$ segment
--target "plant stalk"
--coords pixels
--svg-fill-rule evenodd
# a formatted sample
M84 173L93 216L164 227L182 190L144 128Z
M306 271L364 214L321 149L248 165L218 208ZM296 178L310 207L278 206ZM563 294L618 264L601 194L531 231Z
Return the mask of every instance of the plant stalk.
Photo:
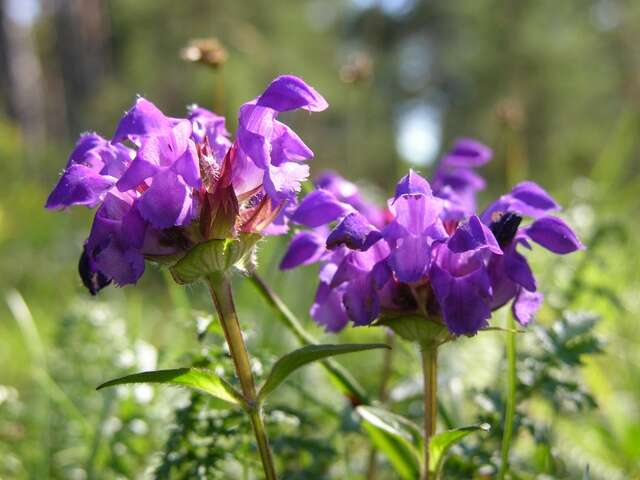
M422 474L422 480L430 480L430 470L429 465L430 461L429 446L431 437L435 434L437 414L437 346L433 345L422 346L421 351L424 388L424 468Z
M254 432L266 479L273 480L277 478L263 418L261 405L257 401L256 389L251 369L250 361L239 323L234 303L230 282L225 276L216 274L208 277L207 281L219 318L241 387Z
M510 315L507 322L506 342L506 346L508 373L507 380L508 380L504 424L504 432L502 441L501 456L501 462L497 478L500 480L504 480L506 474L509 470L509 455L513 432L513 427L515 412L515 400L517 383L516 364L516 327L514 318Z

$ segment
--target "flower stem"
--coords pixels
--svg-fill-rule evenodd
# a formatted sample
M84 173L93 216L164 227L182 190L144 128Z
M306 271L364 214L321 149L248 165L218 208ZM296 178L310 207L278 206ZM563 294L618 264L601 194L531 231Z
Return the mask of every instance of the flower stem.
M430 439L435 433L437 414L437 346L433 345L423 346L421 350L424 385L424 468L422 474L422 480L430 480L430 472L429 465L430 461L429 448Z
M509 470L509 454L513 433L513 427L515 411L515 400L517 380L516 371L516 326L513 317L509 315L506 336L506 347L508 370L508 380L504 424L504 432L502 441L501 456L501 462L498 474L498 480L503 480L506 474Z
M228 279L224 275L216 274L208 277L207 281L229 349L241 387L243 395L251 421L266 479L275 480L276 476L273 460L263 419L261 406L257 401L256 389L251 369L249 357L242 334L234 304L231 286Z

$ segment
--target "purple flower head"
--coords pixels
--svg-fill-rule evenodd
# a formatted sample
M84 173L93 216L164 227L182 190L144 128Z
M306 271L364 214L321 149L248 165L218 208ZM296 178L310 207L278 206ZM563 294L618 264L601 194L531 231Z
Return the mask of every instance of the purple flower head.
M339 331L351 320L355 326L369 324L381 315L390 316L417 315L444 324L453 335L472 335L488 325L493 311L511 300L514 314L522 325L529 323L542 301L532 272L524 256L516 250L519 245L530 249L532 241L555 253L566 254L584 247L567 224L547 212L559 209L558 205L543 189L531 182L521 183L493 204L480 216L474 213L475 192L485 184L471 169L486 163L492 151L475 141L461 140L442 161L433 186L413 170L401 179L386 209L377 208L364 200L354 184L334 174L325 174L316 181L316 190L310 193L291 214L291 222L311 228L295 234L281 264L282 269L321 262L320 281L311 312L312 317L329 331ZM532 223L522 227L523 216L533 217Z
M306 178L308 167L300 162L311 157L312 153L294 132L275 118L279 112L300 108L316 112L328 106L319 94L297 77L283 76L275 79L260 97L244 105L240 113L240 125L235 143L231 141L223 118L205 109L192 107L187 118L169 118L152 103L140 96L121 119L110 142L94 133L81 136L58 183L47 200L46 208L57 209L79 204L97 208L90 234L84 246L79 265L80 278L93 295L112 282L120 286L136 282L143 273L146 259L161 259L174 262L200 242L221 238L234 238L245 233L281 234L286 231L288 218L301 179Z

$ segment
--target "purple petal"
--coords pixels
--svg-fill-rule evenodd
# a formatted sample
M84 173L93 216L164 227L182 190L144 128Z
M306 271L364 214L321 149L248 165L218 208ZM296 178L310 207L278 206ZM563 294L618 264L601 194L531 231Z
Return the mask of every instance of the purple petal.
M478 167L487 163L492 158L492 150L478 141L467 138L463 138L456 141L453 147L445 156L442 162L448 166L463 167Z
M56 209L74 205L96 206L101 200L102 195L114 185L115 181L114 177L103 176L98 174L90 168L81 164L73 164L65 171L54 189L48 197L45 207L49 209Z
M542 303L543 299L543 294L536 292L531 292L521 288L512 306L512 311L516 319L521 325L525 326L529 324Z
M143 143L141 148L138 150L138 154L129 167L118 181L116 185L119 190L123 192L129 190L134 190L143 182L147 179L155 175L159 170L159 153L160 145L157 138L150 138Z
M373 284L373 279L368 275L353 279L347 285L343 298L343 304L346 310L348 316L356 326L368 325L379 315L380 309L380 303L379 298Z
M273 136L271 140L271 160L272 164L277 165L285 161L302 161L313 157L313 153L293 130L286 125L280 122L274 120L274 127Z
M276 201L282 201L292 198L301 188L301 183L307 179L309 175L309 166L305 164L301 164L294 162L286 162L279 166L270 166L266 172L263 182L265 190L269 197Z
M502 251L490 229L483 224L476 215L470 217L469 221L458 228L448 242L448 247L455 253L460 253L470 251L476 251L481 249L485 249L497 255L502 255Z
M263 93L257 100L257 105L274 109L279 112L282 112L302 108L312 111L321 111L327 108L328 104L324 98L314 89L308 85L301 79L297 77L289 75L285 75L275 78Z
M430 260L431 252L428 241L425 237L421 236L416 237L412 236L407 236L400 240L398 244L391 254L389 261L391 267L396 274L399 280L406 283L410 283L418 281L428 269Z
M342 302L343 293L341 292L345 289L336 289L330 288L326 283L321 282L318 287L315 301L310 310L310 314L316 322L324 327L327 332L337 332L343 329L348 322L348 317Z
M143 98L139 97L133 107L127 111L119 123L113 138L112 142L118 142L133 137L153 135L157 136L166 135L171 128L171 122L154 104Z
M291 217L291 221L311 227L317 227L321 225L327 224L352 211L350 206L338 201L330 192L320 189L309 193L302 201Z
M409 233L415 235L420 235L429 227L435 223L442 209L442 204L440 200L433 197L428 197L422 194L406 194L401 196L393 202L390 208L395 217L395 222Z
M143 246L147 229L147 225L135 205L123 216L121 231L122 231L123 243L124 243L132 248L140 250Z
M110 284L112 280L98 270L98 268L94 260L87 252L86 247L84 247L78 265L78 271L84 285L92 295L96 295L101 290Z
M564 221L556 217L551 216L547 216L538 219L526 229L526 233L532 240L551 251L558 254L567 254L585 248L573 231Z
M508 277L528 291L533 292L537 290L536 280L525 257L516 251L515 246L512 246L505 251L504 266L505 271Z
M189 140L188 146L184 152L174 163L172 167L173 171L181 175L186 183L190 186L195 188L199 188L201 184L200 177L199 159L196 147L193 141Z
M423 194L428 197L432 196L432 190L427 180L412 170L409 170L409 173L402 178L398 183L396 187L395 194L396 199L402 195L411 194L416 194L418 193Z
M334 249L341 245L344 245L353 250L358 250L363 251L367 250L382 237L381 233L373 226L372 226L364 216L358 213L351 213L344 218L329 235L327 239L326 245L328 249Z
M557 210L561 207L557 203L547 192L534 182L530 181L526 181L518 184L511 190L511 196L534 210L541 212L552 210Z
M487 321L490 317L491 313L488 303L489 280L486 271L480 269L468 275L461 277L454 277L434 263L430 273L431 280L438 302L442 310L443 316L449 330L456 335L473 335L481 328L487 325Z
M324 244L324 238L313 232L305 231L296 234L292 239L279 267L282 270L287 270L302 265L307 265L318 261L326 251Z
M138 208L142 216L153 225L158 228L166 228L188 224L192 218L192 202L191 189L173 172L169 170L164 170L154 176L150 188L143 193L138 204Z
M100 251L96 258L96 264L99 270L112 279L117 285L121 286L135 283L142 275L144 271L144 258L136 249L124 249L114 241L111 241L106 248Z

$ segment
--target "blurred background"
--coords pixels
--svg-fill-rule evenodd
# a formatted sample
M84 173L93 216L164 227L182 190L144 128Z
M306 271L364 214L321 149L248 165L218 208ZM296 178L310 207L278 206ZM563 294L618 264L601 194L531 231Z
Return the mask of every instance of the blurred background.
M170 116L181 116L193 102L224 115L233 133L239 105L258 95L273 77L284 72L301 76L327 98L331 108L320 114L295 113L282 116L315 152L312 174L333 168L359 184L372 199L382 202L409 167L428 175L437 160L457 136L472 136L494 148L495 158L482 172L489 184L480 201L484 205L525 177L544 185L565 208L562 214L577 230L589 250L558 260L536 250L531 257L547 301L537 320L540 330L522 335L521 382L530 389L518 407L522 416L513 451L516 478L581 478L588 466L592 478L615 479L640 478L640 243L640 2L629 0L292 0L288 1L50 0L1 0L0 11L0 366L0 478L257 478L249 467L257 461L240 417L208 415L206 400L185 392L141 386L103 393L93 390L101 381L136 370L176 367L205 357L229 368L218 336L199 343L197 333L212 316L204 288L174 288L162 270L149 266L137 287L108 288L92 299L81 284L76 271L80 249L90 227L92 211L79 208L63 213L46 212L42 207L80 132L93 131L110 138L121 115L141 93ZM347 405L317 366L308 368L291 382L272 412L275 446L287 478L364 478L372 457ZM443 423L463 424L494 415L496 436L456 452L450 468L450 478L491 478L494 471L504 382L504 337L497 331L458 341L442 353ZM252 285L238 278L238 302L251 349L265 366L297 343L276 321ZM281 274L277 268L287 239L271 238L261 252L260 271L314 335L323 335L307 315L318 274L314 267ZM419 372L415 352L401 343L396 349L384 395L419 418ZM380 389L381 354L353 355L347 365L372 395ZM383 340L384 331L362 328L322 338L328 342ZM373 461L379 478L398 478L386 458L379 454ZM551 331L576 358L558 366L559 347L544 336ZM527 381L528 368L549 376L548 383ZM191 44L191 40L211 37L218 40ZM244 466L230 457L249 458Z

